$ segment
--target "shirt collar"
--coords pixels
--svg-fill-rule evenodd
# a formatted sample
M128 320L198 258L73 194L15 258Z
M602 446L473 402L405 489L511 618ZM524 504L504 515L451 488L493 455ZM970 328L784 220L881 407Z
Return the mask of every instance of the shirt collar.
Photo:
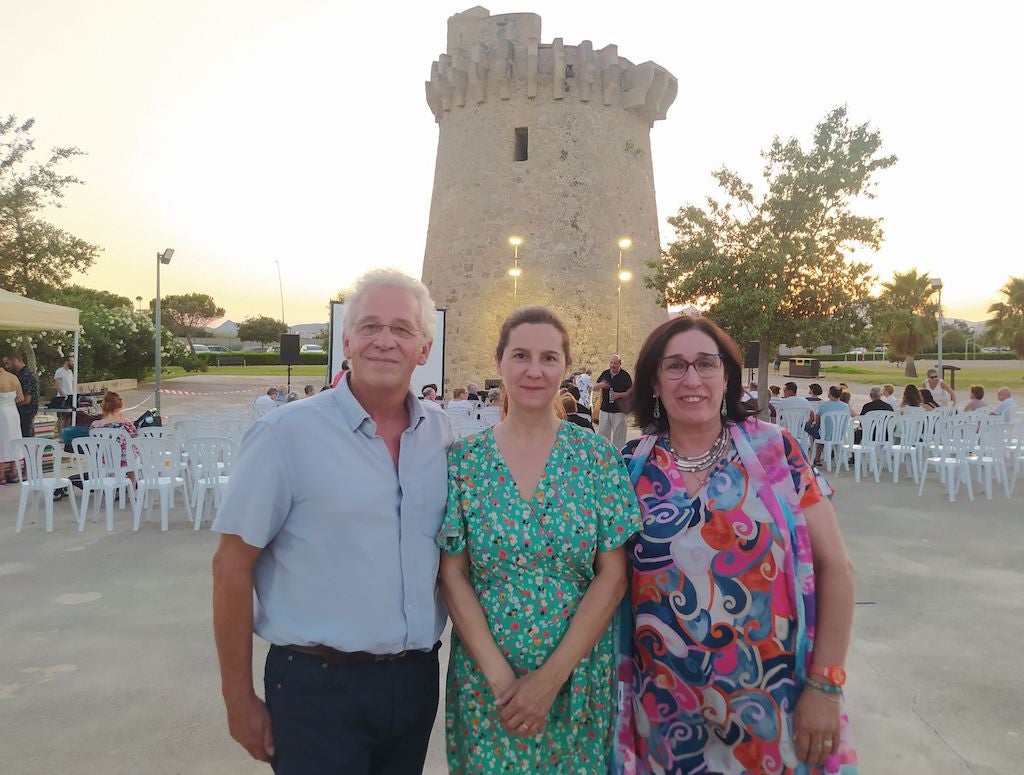
M372 434L376 432L376 425L372 418L355 397L351 390L349 380L351 375L347 374L332 391L350 430L354 431L362 427ZM410 391L406 394L405 403L410 419L410 429L415 430L426 418L426 413L421 401Z

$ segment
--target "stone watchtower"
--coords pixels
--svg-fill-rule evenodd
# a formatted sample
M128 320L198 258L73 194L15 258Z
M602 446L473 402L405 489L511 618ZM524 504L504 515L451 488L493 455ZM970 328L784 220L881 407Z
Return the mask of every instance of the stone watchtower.
M624 367L631 371L644 336L667 315L643 284L647 262L660 254L649 131L654 121L664 118L677 93L677 79L653 61L636 65L619 55L615 44L596 50L589 40L570 47L558 38L541 44L541 17L530 12L491 16L486 9L475 7L448 19L447 51L432 66L425 96L440 129L423 276L437 305L448 308L445 355L447 389L496 376L493 354L501 321L516 307L543 303L557 310L571 331L574 365L595 368L595 378L615 350L617 316ZM633 245L622 252L623 268L632 272L632 279L621 283L621 315L617 315L619 239L629 237ZM514 256L509 237L520 236L518 280L509 275Z

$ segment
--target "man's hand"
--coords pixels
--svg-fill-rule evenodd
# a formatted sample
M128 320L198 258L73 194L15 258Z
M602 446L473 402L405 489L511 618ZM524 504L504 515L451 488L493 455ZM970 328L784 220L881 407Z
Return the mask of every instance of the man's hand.
M264 702L254 693L242 700L226 702L229 731L232 737L255 759L269 763L274 753L274 747L270 715Z

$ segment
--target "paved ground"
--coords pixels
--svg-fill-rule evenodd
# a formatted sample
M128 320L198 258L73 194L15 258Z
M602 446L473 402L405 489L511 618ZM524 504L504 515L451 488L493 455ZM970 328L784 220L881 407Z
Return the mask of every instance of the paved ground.
M0 488L0 771L6 775L56 774L154 775L270 772L252 761L226 736L210 622L210 559L217 538L206 529L196 534L180 515L165 535L154 521L132 534L128 512L118 512L115 532L107 535L101 522L89 522L82 534L73 527L67 502L57 504L56 531L47 535L38 523L15 535L17 487ZM857 569L857 610L849 664L849 703L865 774L988 775L1019 773L1024 756L1024 680L1019 668L1019 648L1024 636L1024 485L1010 502L998 493L992 501L949 503L933 481L920 499L911 481L855 484L846 473L836 478L836 508ZM215 396L172 396L164 398L165 415L245 402L258 393ZM199 392L264 388L243 377L205 377L176 381L180 387ZM440 724L431 743L427 774L445 773ZM256 662L262 660L266 648L257 641Z

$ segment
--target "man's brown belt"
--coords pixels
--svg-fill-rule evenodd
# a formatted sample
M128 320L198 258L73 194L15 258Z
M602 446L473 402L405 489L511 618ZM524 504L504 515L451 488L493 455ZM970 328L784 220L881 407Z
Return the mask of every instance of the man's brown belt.
M404 650L396 654L376 654L362 651L352 652L345 652L323 645L304 646L296 645L287 645L287 649L301 653L315 656L332 665L349 665L391 661L399 660L411 655L432 653L418 650ZM435 645L434 650L439 646Z

